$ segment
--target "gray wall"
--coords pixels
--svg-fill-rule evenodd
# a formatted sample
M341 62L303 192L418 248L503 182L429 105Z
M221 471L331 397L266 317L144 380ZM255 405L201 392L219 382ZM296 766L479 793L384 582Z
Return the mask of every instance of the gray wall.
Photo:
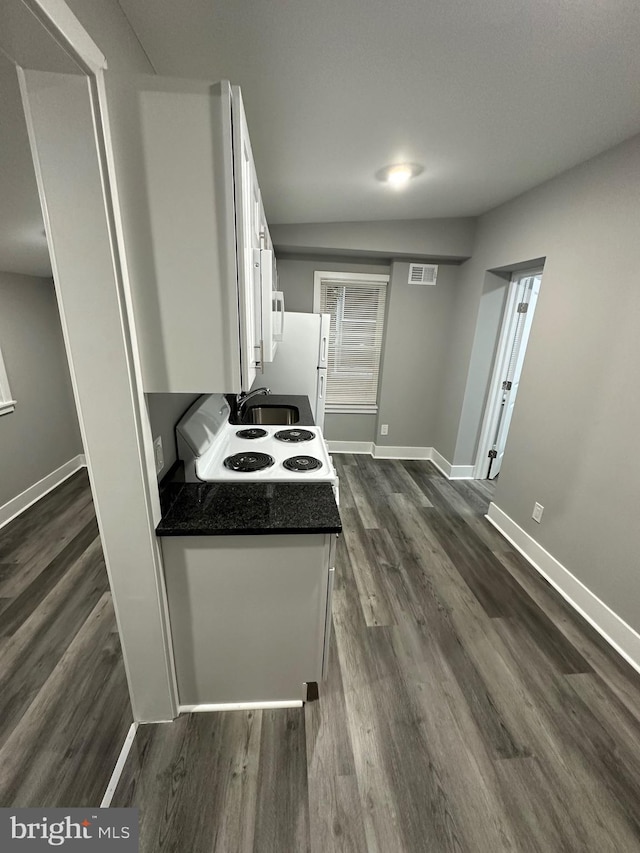
M328 440L339 441L374 442L376 434L377 414L329 413L325 415L324 435Z
M482 216L473 259L463 266L457 323L451 339L461 358L449 362L440 428L458 424L454 461L459 464L473 464L491 359L476 326L488 270L507 267L529 259L546 257L543 280L506 452L495 499L496 504L634 628L640 629L640 536L636 519L640 505L640 469L637 457L640 396L637 392L637 373L640 362L639 211L640 189L640 136ZM535 500L545 507L542 525L532 521L531 513Z
M408 263L395 261L392 266L342 261L330 261L319 257L314 259L278 261L280 287L285 293L285 303L288 310L311 312L313 308L313 277L316 270L390 274L385 337L381 370L379 409L378 415L328 414L325 420L325 435L329 440L375 442L379 444L401 446L433 446L448 332L451 321L460 266L440 265L436 287L408 285ZM388 436L380 436L380 426L383 422L389 425Z
M417 259L428 257L442 259L461 260L469 257L472 252L476 221L473 217L450 219L398 220L391 221L326 223L269 226L276 252L295 252L344 254L349 252L374 257Z
M376 444L381 445L424 447L434 446L435 433L444 367L445 346L451 321L459 270L459 266L439 265L437 286L420 286L408 284L408 262L395 262L392 266L381 381ZM389 426L388 436L380 435L380 426L383 422Z
M330 261L321 257L306 259L278 259L279 288L284 292L286 310L309 313L313 311L314 271L319 270L359 273L389 274L390 268L388 264L379 262L360 263L344 260ZM376 429L376 415L342 414L326 414L325 418L324 433L325 437L330 440L370 442L374 440Z
M479 434L478 412L482 411L487 397L489 381L497 344L511 274L488 272L477 274L469 271L474 261L470 261L459 270L460 285L456 289L444 353L443 364L446 381L442 383L439 409L434 429L434 445L448 461L462 463L460 459L473 459ZM455 448L465 387L470 391L464 399L465 409L474 408L478 429L466 431L469 445L465 449ZM469 281L478 286L470 293ZM475 337L472 330L475 323Z
M176 460L175 424L199 395L189 394L156 394L145 394L146 404L153 438L161 436L163 445L164 467L158 474L159 481L167 473Z
M83 452L53 284L49 279L0 272L0 343L13 397L18 401L14 412L0 416L0 507L77 455Z
M388 263L380 262L354 262L345 260L329 261L320 257L315 257L307 259L281 259L277 259L279 286L285 295L285 306L287 311L302 312L313 312L313 297L314 275L316 270L389 275L390 267Z

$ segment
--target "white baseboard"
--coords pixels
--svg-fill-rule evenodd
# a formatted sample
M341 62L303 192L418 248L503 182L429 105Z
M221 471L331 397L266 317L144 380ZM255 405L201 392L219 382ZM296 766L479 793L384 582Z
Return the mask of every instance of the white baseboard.
M449 479L474 479L474 465L451 465L451 474L449 475Z
M369 454L375 458L384 459L424 460L431 461L449 479L474 479L474 465L451 465L434 447L404 446L395 446L377 445L372 442L348 441L335 441L327 440L329 452L357 454Z
M532 537L496 505L491 502L486 518L567 601L573 608L581 614L630 665L640 672L640 635L590 590Z
M240 710L281 709L302 707L303 700L292 699L275 701L270 700L249 702L225 703L198 704L192 705L179 705L179 714L190 713L203 713Z
M356 454L368 454L372 455L374 446L372 442L352 441L333 441L327 440L328 448L330 452Z
M449 479L474 479L474 465L453 465L446 460L435 448L432 448L432 453L431 460L436 467Z
M357 441L335 441L327 440L329 452L340 453L346 453L360 455L367 454L380 459L432 460L433 448L427 447L377 445L373 442Z
M118 784L120 780L125 764L134 741L139 723L133 722L130 727L122 747L120 753L101 802L100 808L109 808Z
M387 459L426 460L432 460L433 448L427 447L401 446L387 446L374 444L372 454L374 458Z
M431 460L436 467L449 479L451 471L452 466L435 448L432 448L432 453Z
M79 454L0 507L0 528L6 525L49 492L58 486L82 467L87 466L84 454Z

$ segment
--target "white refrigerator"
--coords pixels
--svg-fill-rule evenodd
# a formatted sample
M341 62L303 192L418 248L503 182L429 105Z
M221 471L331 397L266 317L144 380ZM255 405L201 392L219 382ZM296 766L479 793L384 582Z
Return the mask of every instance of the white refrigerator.
M283 334L273 361L264 365L264 373L259 373L253 387L267 386L273 394L296 394L305 395L309 398L316 425L322 428L324 424L330 315L325 314L285 312Z

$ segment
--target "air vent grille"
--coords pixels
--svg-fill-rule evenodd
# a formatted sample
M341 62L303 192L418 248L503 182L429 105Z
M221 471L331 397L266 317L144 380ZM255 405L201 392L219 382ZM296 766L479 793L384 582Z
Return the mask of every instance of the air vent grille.
M408 284L429 285L436 285L438 265L430 264L409 264Z

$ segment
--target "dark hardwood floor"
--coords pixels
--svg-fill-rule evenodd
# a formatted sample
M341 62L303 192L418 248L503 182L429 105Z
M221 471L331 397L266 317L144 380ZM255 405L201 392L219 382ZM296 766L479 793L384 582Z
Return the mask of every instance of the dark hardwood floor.
M317 853L375 851L379 853L541 851L640 852L640 679L483 518L491 496L490 483L446 480L430 463L386 461L338 455L344 535L339 541L331 663L318 700L299 710L189 715L173 723L141 727L112 805L140 807L142 851Z
M121 651L87 475L85 470L78 472L0 531L0 807L99 806L132 720Z

